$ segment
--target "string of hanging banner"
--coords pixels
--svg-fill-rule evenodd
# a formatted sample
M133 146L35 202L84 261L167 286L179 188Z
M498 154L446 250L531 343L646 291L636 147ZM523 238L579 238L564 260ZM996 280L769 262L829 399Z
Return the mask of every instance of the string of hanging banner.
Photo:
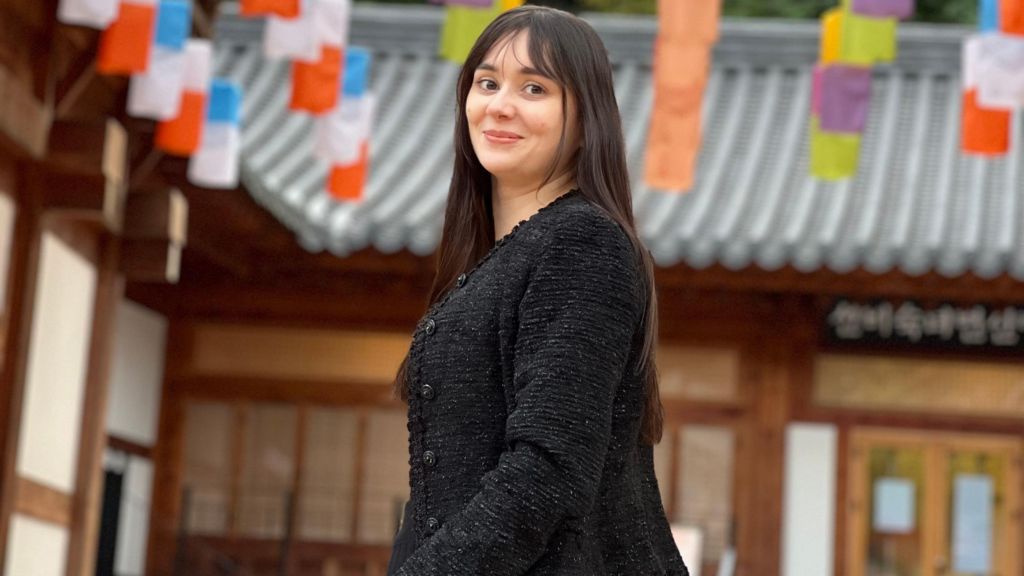
M853 177L857 170L862 138L867 124L873 81L872 65L894 61L897 50L897 21L912 16L914 9L914 0L843 0L841 5L828 11L822 17L820 58L813 75L810 132L811 175L822 179L837 180ZM1024 0L981 0L979 7L980 31L964 40L962 69L961 150L967 154L991 156L1007 154L1010 149L1010 128L1014 110L1024 106Z

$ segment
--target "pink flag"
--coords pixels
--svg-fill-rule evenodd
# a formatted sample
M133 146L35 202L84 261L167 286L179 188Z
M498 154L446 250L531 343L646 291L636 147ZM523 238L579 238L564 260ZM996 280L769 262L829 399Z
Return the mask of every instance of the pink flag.
M823 68L821 76L821 94L820 129L825 132L862 133L866 124L871 93L871 68L833 64Z

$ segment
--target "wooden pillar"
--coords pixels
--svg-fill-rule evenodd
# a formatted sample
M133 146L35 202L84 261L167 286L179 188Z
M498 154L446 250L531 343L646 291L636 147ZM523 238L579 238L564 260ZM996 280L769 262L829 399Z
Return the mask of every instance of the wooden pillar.
M98 267L98 280L95 300L92 331L84 397L76 476L76 488L72 509L72 532L69 544L67 576L93 576L95 569L103 491L103 458L106 445L106 420L117 310L124 293L124 279L119 275L120 239L112 235L107 235L102 241Z
M17 448L19 443L26 376L40 254L40 246L42 230L39 196L27 187L24 167L14 182L17 209L12 247L8 286L6 340L4 344L2 373L0 371L0 422L2 442L0 446L0 573L5 564L10 519L18 497L16 467Z
M184 350L188 347L182 322L169 318L164 380L157 440L154 449L154 475L147 545L146 574L152 576L168 576L172 573L175 557L178 522L182 514L182 504L185 408L183 400L174 385L185 356Z

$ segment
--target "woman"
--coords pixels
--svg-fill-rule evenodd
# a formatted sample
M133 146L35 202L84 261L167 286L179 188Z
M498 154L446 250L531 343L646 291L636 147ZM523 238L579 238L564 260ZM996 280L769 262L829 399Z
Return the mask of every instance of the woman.
M456 155L430 308L416 328L410 350L396 378L396 390L409 405L411 499L394 547L388 574L403 576L684 575L688 573L671 537L653 471L652 446L661 436L661 410L653 362L656 314L652 262L635 233L621 127L607 54L598 36L584 21L556 9L528 6L503 13L481 35L467 59L457 85Z

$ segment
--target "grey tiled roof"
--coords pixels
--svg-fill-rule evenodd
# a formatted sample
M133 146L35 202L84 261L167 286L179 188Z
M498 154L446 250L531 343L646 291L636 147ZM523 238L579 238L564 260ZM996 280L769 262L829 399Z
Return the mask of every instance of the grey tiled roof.
M811 66L817 55L817 26L814 22L724 21L704 102L705 133L695 189L685 195L649 190L642 183L644 148L652 98L650 49L656 26L653 18L593 15L588 18L605 39L611 53L634 184L634 206L643 238L661 267L682 263L700 269L717 263L734 270L752 266L773 270L789 265L806 272L826 267L839 273L859 268L881 273L897 268L913 276L934 270L949 277L971 271L984 278L1006 273L1024 280L1024 169L1021 115L1014 123L1015 152L1005 159L976 159L959 153L959 47L965 28L902 24L900 28L900 56L895 64L876 68L870 117L858 175L848 182L826 183L808 177L807 132ZM240 80L246 89L243 117L243 182L253 197L295 232L301 244L310 251L328 250L340 256L371 246L386 253L407 249L422 256L436 250L452 161L453 94L458 67L434 57L443 12L434 6L357 5L353 18L351 42L374 49L371 85L379 100L365 200L359 204L332 203L322 190L328 167L312 156L312 119L288 111L288 64L261 58L259 21L236 18L229 7L217 26L217 72Z

